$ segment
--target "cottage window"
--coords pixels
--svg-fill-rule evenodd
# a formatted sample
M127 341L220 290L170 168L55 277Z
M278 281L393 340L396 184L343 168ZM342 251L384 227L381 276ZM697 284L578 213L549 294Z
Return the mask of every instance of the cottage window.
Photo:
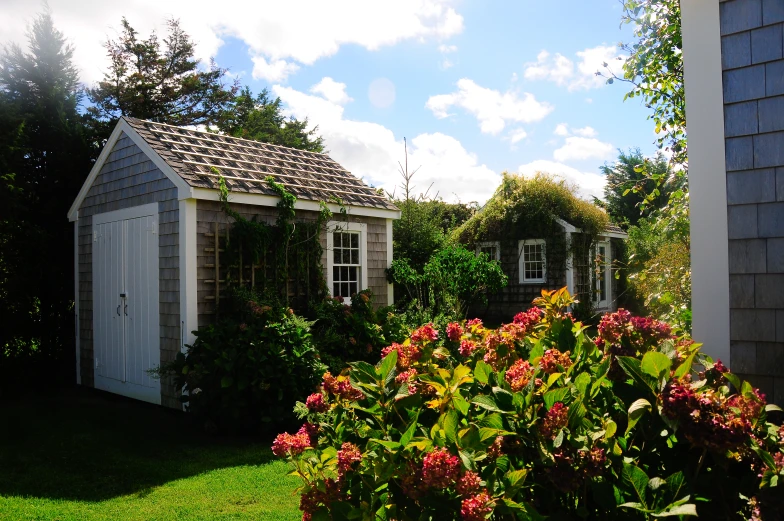
M327 250L327 276L329 288L333 297L341 296L350 304L351 296L367 288L367 242L366 225L362 223L333 222L328 225Z
M481 242L477 244L476 249L476 254L485 253L487 254L490 260L500 261L500 241L491 241L489 242Z
M544 283L546 280L546 269L545 240L541 239L520 241L519 246L519 261L520 283Z

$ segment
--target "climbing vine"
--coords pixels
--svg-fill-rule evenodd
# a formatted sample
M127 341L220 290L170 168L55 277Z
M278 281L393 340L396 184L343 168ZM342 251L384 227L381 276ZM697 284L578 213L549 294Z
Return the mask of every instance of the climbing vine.
M248 220L229 204L229 190L223 177L219 177L219 190L222 209L232 222L225 240L224 258L230 267L236 267L236 278L229 269L226 282L259 292L272 301L301 308L321 299L326 293L326 282L321 261L323 250L320 240L321 232L333 214L323 201L315 220L297 220L295 206L297 198L269 175L264 181L280 198L277 204L277 216L274 225L260 220L257 215ZM249 276L245 276L249 265L253 273ZM221 173L215 168L214 173Z

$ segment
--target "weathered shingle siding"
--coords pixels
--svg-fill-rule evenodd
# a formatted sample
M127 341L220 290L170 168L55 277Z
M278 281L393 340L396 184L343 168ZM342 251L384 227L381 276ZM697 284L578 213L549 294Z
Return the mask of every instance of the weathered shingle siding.
M727 0L720 4L726 153L729 256L731 369L747 378L777 403L784 404L784 274L784 144L784 2L780 0Z
M122 134L115 145L79 209L79 232L78 241L79 255L80 343L82 384L89 386L94 386L93 372L92 273L92 215L157 202L159 211L159 272L161 364L172 360L180 348L179 281L179 216L177 190L175 186L133 142L128 136ZM164 380L161 386L162 404L171 407L180 407L176 390L170 381Z
M197 200L197 303L199 328L213 323L215 315L215 252L215 226L217 222L219 235L224 237L230 226L230 221L217 201ZM387 305L387 286L386 277L387 257L386 220L380 218L349 216L351 222L367 223L367 255L368 285L374 296L374 303L378 306ZM278 215L277 207L231 203L231 208L248 220L255 219L273 225ZM297 210L295 220L314 221L319 217L317 212ZM320 240L324 252L320 262L327 269L326 234L322 233ZM226 284L221 284L222 291ZM225 278L222 273L220 281Z

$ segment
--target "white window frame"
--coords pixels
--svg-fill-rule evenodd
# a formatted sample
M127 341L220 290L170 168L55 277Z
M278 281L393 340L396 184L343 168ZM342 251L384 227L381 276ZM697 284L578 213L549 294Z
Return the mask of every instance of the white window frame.
M605 247L605 255L603 259L603 264L602 268L604 273L604 280L606 296L606 300L601 300L601 278L597 276L594 283L594 303L598 309L604 309L608 308L611 298L611 242L608 240L602 240L596 243L596 254L594 258L594 262L599 257L599 247ZM594 265L594 275L598 271Z
M521 240L518 244L518 267L520 284L542 284L546 283L547 277L546 244L545 239L530 239L528 240ZM524 247L528 245L542 245L542 278L526 278L525 273L526 272L525 268Z
M367 245L367 224L363 223L336 221L330 221L327 225L327 249L326 253L327 259L327 275L328 291L332 294L334 279L333 275L334 259L334 232L359 232L359 237L360 259L358 292L368 288ZM350 297L344 297L345 303L350 305L351 301Z
M482 248L495 247L495 256L490 260L495 260L500 262L500 241L483 241L485 242L480 242L476 244L475 252L477 256L481 253Z

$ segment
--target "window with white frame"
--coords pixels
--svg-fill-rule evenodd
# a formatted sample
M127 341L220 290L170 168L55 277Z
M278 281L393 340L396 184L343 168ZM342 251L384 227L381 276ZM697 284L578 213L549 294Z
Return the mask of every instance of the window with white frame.
M544 283L546 280L546 263L545 240L541 239L519 241L519 263L520 283Z
M489 241L487 242L481 242L477 244L476 249L476 254L485 253L487 254L490 260L495 260L500 262L500 241Z
M367 288L367 241L366 224L362 223L330 222L327 228L327 280L329 289L333 297L342 296L349 304L353 295Z
M610 285L611 281L610 272L610 243L607 241L597 242L594 264L594 274L595 286L594 301L598 308L606 308L609 303Z

